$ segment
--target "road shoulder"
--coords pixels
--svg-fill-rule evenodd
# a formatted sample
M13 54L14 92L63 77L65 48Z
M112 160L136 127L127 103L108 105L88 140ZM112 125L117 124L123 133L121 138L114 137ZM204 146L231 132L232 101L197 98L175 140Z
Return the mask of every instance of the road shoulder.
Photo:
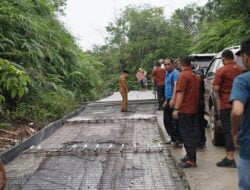
M197 160L198 167L194 169L187 169L183 170L187 180L192 190L212 190L210 189L219 190L233 190L237 189L237 170L229 168L220 168L216 167L216 162L220 161L225 155L225 151L223 147L214 147L211 143L210 138L207 131L207 147L205 152L197 152L198 162ZM157 111L156 116L157 114L157 119L160 131L161 131L163 139L167 141L169 137L165 130L163 122L163 111ZM175 149L172 147L168 146L172 156L177 161L186 154L184 149Z

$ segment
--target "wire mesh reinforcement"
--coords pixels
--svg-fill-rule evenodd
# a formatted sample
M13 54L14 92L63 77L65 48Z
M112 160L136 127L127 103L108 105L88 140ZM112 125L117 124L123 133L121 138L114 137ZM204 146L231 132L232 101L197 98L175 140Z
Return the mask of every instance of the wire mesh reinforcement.
M50 137L38 145L32 147L6 166L8 181L6 189L106 189L110 190L123 189L152 189L156 190L163 189L179 189L183 188L182 181L167 150L164 145L158 130L156 121L148 120L129 120L108 123L89 123L67 124ZM147 105L135 108L136 111L123 116L128 117L138 114L152 115L155 107ZM92 113L98 112L100 108L91 107L77 116L90 117ZM112 117L115 115L110 112L114 107L103 108L106 112L102 115L95 114L93 117Z

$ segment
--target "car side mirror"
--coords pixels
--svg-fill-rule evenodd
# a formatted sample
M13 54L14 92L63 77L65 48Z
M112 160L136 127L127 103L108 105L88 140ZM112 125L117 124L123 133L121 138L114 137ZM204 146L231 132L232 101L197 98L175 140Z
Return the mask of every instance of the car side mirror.
M208 78L214 76L216 74L213 72L209 72L206 77Z

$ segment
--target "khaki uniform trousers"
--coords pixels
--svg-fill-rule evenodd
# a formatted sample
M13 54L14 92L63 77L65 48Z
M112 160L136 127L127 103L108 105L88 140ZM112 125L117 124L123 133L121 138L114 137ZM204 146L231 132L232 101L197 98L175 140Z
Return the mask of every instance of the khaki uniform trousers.
M121 111L127 111L128 109L128 93L124 91L120 91L122 98L121 107Z

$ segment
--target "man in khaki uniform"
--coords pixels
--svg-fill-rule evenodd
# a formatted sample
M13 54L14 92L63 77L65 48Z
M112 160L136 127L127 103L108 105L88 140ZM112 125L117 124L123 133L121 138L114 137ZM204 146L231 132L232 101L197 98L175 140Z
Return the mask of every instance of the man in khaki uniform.
M121 108L121 112L128 112L128 88L127 81L126 79L129 73L127 70L123 70L123 71L119 78L119 90L121 94L122 98Z

